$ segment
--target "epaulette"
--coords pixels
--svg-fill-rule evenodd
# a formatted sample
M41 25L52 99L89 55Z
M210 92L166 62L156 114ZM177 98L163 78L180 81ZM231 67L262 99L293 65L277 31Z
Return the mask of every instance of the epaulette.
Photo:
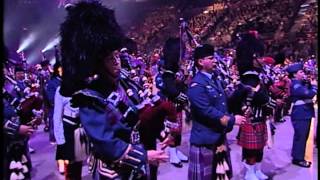
M194 82L190 84L190 87L194 87L198 85L198 83Z
M294 84L293 87L293 89L297 89L301 87L303 85L296 83L298 84Z
M120 100L120 96L119 93L115 92L109 93L111 94L107 97L104 97L103 95L96 91L88 89L85 89L75 92L72 97L71 103L73 107L82 107L90 105L96 107L101 108L105 109L104 108L108 106L110 108L111 106L116 107L118 104Z
M97 105L102 108L106 106L107 104L107 99L105 98L99 93L95 91L88 89L84 89L74 93L72 96L71 103L73 107L82 107L90 105L94 106L98 106Z
M164 70L163 74L164 73L174 74L175 76L175 73L173 71L169 70Z

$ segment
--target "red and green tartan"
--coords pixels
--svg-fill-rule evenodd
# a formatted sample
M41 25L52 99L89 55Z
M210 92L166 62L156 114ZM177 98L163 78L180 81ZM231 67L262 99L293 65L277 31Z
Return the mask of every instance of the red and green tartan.
M266 145L267 139L267 127L264 121L260 123L254 123L256 124L246 123L240 126L240 136L238 142L238 144L244 148L249 149L261 149Z

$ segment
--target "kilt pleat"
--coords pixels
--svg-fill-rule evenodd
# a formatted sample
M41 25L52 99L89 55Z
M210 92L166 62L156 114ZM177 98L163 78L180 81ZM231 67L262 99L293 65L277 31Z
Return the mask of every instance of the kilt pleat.
M267 128L265 122L260 122L262 123L254 123L256 124L247 123L240 126L240 136L238 142L238 144L244 148L249 149L262 149L266 144L268 136L267 135Z
M190 160L188 172L188 179L191 180L211 180L212 178L212 169L214 154L213 150L205 147L198 147L191 145L190 150L189 158Z

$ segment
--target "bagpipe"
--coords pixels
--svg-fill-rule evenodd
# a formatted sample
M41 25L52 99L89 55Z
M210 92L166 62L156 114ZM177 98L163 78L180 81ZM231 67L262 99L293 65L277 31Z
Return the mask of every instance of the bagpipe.
M185 55L185 50L188 43L190 47L196 47L201 46L199 42L195 39L190 30L186 21L182 18L180 18L180 39L181 43L180 48L181 46L180 55L180 62L184 62L185 66L183 66L184 72L189 72L189 74L193 74L197 71L193 61L190 59L191 60L184 59ZM224 58L220 57L216 52L214 55L217 61L216 72L215 72L218 78L224 82L223 85L226 91L233 91L236 83L238 82L231 77L232 73L230 72L231 66L232 63L227 63Z
M276 72L271 68L267 65L265 64L263 64L258 61L256 62L259 63L261 67L260 76L262 82L267 88L271 86L274 82L274 78L273 78L276 74Z
M233 72L231 72L231 64L233 63L228 63L225 59L227 58L224 58L215 53L214 56L217 61L216 69L215 74L218 77L216 78L220 80L224 83L221 84L225 91L228 96L235 90L237 84L239 84L239 81L232 76L233 74Z
M39 125L40 125L42 118L42 100L41 96L39 96L38 90L39 86L36 84L30 84L30 87L27 86L26 88L22 89L18 86L18 82L8 74L6 74L5 77L6 82L5 85L5 97L11 105L15 108L20 119L20 122L25 125L29 125L35 128ZM29 81L26 70L26 64L24 65L25 77L23 80L23 83L27 84ZM23 52L20 53L22 60L26 63L26 60L24 56Z
M127 179L139 179L147 173L146 162L140 162L143 155L143 144L141 143L140 134L141 127L146 121L150 121L154 120L147 115L143 121L140 115L145 113L161 104L162 102L159 97L153 96L148 89L143 89L141 86L131 79L129 74L126 70L122 69L120 75L119 84L121 88L116 91L112 92L106 99L102 98L94 97L100 99L103 105L110 116L114 116L127 126L131 128L130 143L132 148L126 156L120 162L104 163L98 159L93 156L89 158L89 167L90 171L97 166L99 173L107 177L115 177L119 175L113 169L116 169L120 172L130 172L130 177ZM152 111L158 113L164 113L161 111ZM136 159L130 159L131 157ZM110 170L113 170L112 174Z
M15 94L11 91L12 92L5 90L4 93L4 98L6 98L9 103L16 109L17 113L20 118L20 122L25 125L30 125L34 127L35 128L39 125L40 125L42 117L42 109L41 111L42 103L42 98L38 96L36 92L27 92L27 88L23 91L28 95L26 95L21 99L17 98ZM12 82L14 87L17 87L17 86L13 84L17 83L12 79L9 77L5 76L6 79L10 79L9 81L11 84ZM8 87L9 86L13 86L9 84L7 84L7 89ZM13 90L17 91L17 89L16 88Z
M164 113L170 111L164 111L159 107L166 108L170 108L174 106L168 106L166 101L162 100L158 95L153 95L150 89L145 89L140 85L131 79L127 71L121 70L120 84L124 89L130 100L134 105L133 107L129 107L122 104L124 103L120 103L118 107L120 108L124 115L127 119L125 123L129 124L130 127L133 127L133 134L131 140L135 143L139 143L140 141L138 137L139 126L145 126L155 119L151 117L162 117ZM165 135L160 135L163 140L171 132L176 132L181 130L179 124L175 122L177 120L171 120L163 119L164 127L167 129L163 129L166 131Z
M179 20L180 24L179 28L180 34L179 32L180 38L180 62L183 62L183 64L182 68L186 74L187 75L194 75L196 71L194 63L191 56L188 60L186 57L187 51L188 50L187 47L188 45L192 50L196 47L200 46L200 45L194 37L188 26L188 24L185 19L181 18Z
M20 117L22 124L30 125L35 128L37 128L37 126L41 124L43 111L42 110L42 99L40 96L36 95L32 95L24 99L20 102L18 114Z

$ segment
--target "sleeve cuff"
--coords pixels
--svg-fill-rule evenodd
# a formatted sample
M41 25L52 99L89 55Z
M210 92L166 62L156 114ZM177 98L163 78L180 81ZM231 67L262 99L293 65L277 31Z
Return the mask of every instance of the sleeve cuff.
M312 90L315 92L317 92L317 86L312 86Z
M119 159L115 160L115 162L118 162L124 159L129 152L132 148L132 145L130 144L129 143L126 149Z
M235 117L234 116L230 116L229 114L229 120L227 126L227 131L231 131L235 123Z
M9 120L5 123L4 128L8 134L13 135L17 134L19 130L20 124L16 122L14 122L10 120Z

